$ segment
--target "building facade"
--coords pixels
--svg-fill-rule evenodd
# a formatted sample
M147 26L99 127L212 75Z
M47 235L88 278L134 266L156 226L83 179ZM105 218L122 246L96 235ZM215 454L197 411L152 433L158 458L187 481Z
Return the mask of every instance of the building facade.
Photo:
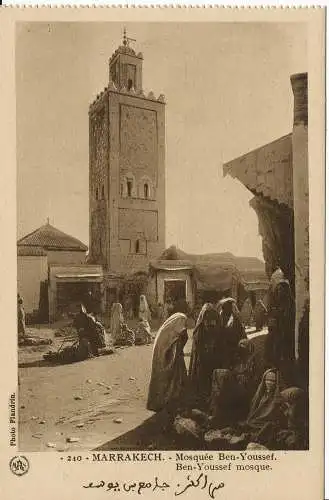
M103 271L101 266L97 265L88 265L84 264L78 265L54 265L48 266L48 277L49 275L48 288L49 318L51 322L64 318L76 313L79 305L83 304L89 312L96 314L102 314L103 310Z
M308 150L308 79L307 72L291 76L292 91L294 98L294 111L292 133L232 161L224 165L224 175L228 174L243 183L255 196L250 203L251 207L256 211L259 223L259 231L262 238L264 259L268 276L272 273L276 266L280 266L289 280L295 297L295 356L299 359L299 331L302 319L308 305L309 293L309 225Z
M187 302L192 309L199 304L203 305L206 302L216 303L224 297L232 297L237 301L238 307L242 306L247 297L254 297L254 303L265 296L269 284L265 272L264 265L259 259L238 258L230 254L210 254L196 255L188 254L173 246L165 250L160 259L150 262L150 278L148 284L148 295L154 298L154 302L164 304L168 299L174 303L182 300Z
M123 44L114 52L109 61L109 84L90 106L89 115L89 132L90 156L89 163L90 237L89 262L102 265L111 282L118 275L147 271L150 260L158 258L165 247L165 104L163 94L156 98L152 92L144 94L142 83L142 71L143 57L141 53L137 54L129 45L128 40L124 34Z
M309 183L308 160L308 78L306 73L292 75L291 81L294 98L294 119L292 135L293 165L293 182L294 224L295 262L295 288L296 306L295 329L297 336L309 297ZM296 340L296 356L299 357L298 346L298 337Z
M40 300L43 291L43 287L47 287L48 277L48 267L47 252L41 248L23 248L18 246L17 251L17 290L18 292L24 300L24 307L27 314L31 314L35 311L39 311L40 304Z
M100 265L96 266L86 264L86 257L87 247L84 243L52 226L48 223L20 239L17 243L17 291L23 299L28 322L52 322L76 312L78 304L82 303L95 312L102 312L104 306L103 301L103 271Z

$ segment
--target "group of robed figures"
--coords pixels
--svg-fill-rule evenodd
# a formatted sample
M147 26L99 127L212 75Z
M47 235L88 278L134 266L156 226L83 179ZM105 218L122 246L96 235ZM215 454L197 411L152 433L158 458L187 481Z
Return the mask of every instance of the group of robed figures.
M152 369L147 404L148 409L157 412L167 411L173 419L179 417L197 421L205 443L208 439L223 449L237 446L244 447L255 442L255 446L273 449L304 449L308 447L307 410L305 389L298 386L290 376L289 364L293 364L294 339L291 326L293 306L289 284L279 270L271 281L270 296L273 306L269 316L268 334L252 339L247 337L235 300L231 298L225 298L216 305L205 303L200 313L193 334L189 368L186 368L184 348L188 340L187 317L181 313L174 314L163 323L156 336L153 349Z

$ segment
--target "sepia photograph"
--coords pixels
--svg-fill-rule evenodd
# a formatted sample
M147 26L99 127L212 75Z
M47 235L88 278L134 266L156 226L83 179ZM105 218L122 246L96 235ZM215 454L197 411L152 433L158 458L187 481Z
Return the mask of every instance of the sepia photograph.
M17 266L18 452L96 452L140 450L227 451L262 450L309 451L309 326L310 302L309 239L308 71L309 55L307 23L299 22L26 22L16 23L15 49L17 192Z

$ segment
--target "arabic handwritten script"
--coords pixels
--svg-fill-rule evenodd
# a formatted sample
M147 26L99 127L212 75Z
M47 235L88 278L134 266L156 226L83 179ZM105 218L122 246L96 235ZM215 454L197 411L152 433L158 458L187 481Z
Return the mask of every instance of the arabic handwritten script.
M91 482L87 485L83 485L82 487L88 489L94 489L92 488L102 489L108 492L128 493L133 492L141 495L145 489L153 492L158 491L165 491L173 487L166 482L159 481L158 477L154 477L154 481L142 481L124 482L122 483L117 481L113 482L107 482L102 480L97 483ZM225 486L224 482L215 483L209 480L208 475L201 473L196 479L192 479L190 475L187 476L186 482L183 484L177 484L174 493L175 497L182 495L191 488L199 488L207 493L211 499L215 499L215 493Z
M214 499L215 492L226 485L222 482L215 484L213 482L209 482L208 477L206 474L201 473L196 480L191 479L191 478L188 474L187 479L187 483L182 487L181 491L175 491L175 496L179 496L186 492L189 488L193 487L196 488L200 487L202 490L206 490L211 498ZM177 487L179 488L182 486L178 483Z

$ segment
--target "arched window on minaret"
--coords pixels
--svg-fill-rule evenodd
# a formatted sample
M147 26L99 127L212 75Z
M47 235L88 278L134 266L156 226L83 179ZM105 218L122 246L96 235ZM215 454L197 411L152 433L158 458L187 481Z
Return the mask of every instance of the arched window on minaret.
M123 176L120 181L120 193L123 198L136 198L136 183L134 174L131 172L129 172Z
M140 243L138 239L135 243L135 253L138 254L140 250Z
M152 182L149 176L144 176L139 180L138 185L138 197L141 199L154 199L153 186Z
M114 83L116 87L120 89L124 88L130 90L133 88L137 91L142 90L142 71L143 57L141 53L136 53L134 49L129 43L137 41L125 35L127 34L124 32L123 42L114 53L110 59L109 64L109 79Z
M104 185L102 185L102 189L101 194L103 200L105 197L105 192Z
M98 200L99 196L98 186L96 189L96 193L95 194L96 200Z
M127 179L127 195L129 198L132 197L133 187L133 183L132 179Z

